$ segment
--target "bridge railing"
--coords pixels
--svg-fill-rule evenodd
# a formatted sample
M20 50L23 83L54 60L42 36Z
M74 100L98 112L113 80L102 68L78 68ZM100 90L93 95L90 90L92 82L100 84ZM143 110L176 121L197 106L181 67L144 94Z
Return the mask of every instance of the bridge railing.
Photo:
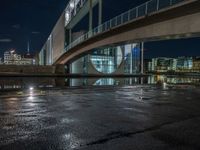
M186 0L151 0L147 2L125 12L106 22L98 26L92 30L81 36L71 43L65 48L65 51L67 51L72 48L81 43L89 39L90 38L95 36L99 34L107 31L118 26L124 25L125 24L131 21L133 21L140 17L142 17L152 13L154 13L163 9L170 7Z

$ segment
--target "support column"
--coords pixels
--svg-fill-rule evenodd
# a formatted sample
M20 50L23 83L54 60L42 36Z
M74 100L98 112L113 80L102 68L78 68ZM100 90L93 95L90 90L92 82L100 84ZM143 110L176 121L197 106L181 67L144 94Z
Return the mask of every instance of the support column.
M68 74L72 73L69 71L71 71L70 68L71 70L70 66L71 68L70 64L66 64L65 66L66 66L65 70L66 68L66 73Z
M131 50L130 63L130 74L134 73L133 72L133 53L132 48L133 50L133 45L131 43L131 48L130 52ZM134 60L135 62L135 59ZM135 63L134 64L135 66Z
M71 61L70 68L70 74L74 73L73 72L73 63Z
M101 25L102 23L102 0L99 0L99 11L98 18L99 16L98 21L98 25Z
M72 29L70 27L69 32L69 44L71 44L72 40L72 30L71 32Z
M54 36L50 35L50 42L49 40L50 44L49 48L50 50L50 62L49 62L51 66L53 63L53 37Z
M144 72L144 42L142 42L141 45L141 74L145 73Z
M89 0L89 31L91 31L93 27L92 28L93 24L93 13L92 0Z

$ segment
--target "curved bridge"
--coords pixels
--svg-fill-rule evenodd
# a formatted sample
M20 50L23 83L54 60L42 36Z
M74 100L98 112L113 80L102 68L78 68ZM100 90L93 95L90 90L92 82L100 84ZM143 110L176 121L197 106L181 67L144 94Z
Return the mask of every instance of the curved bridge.
M136 42L158 40L163 40L175 38L182 38L199 36L200 32L200 0L184 0L174 3L172 3L166 7L160 8L160 5L158 5L159 0L152 0L125 13L99 26L93 30L82 36L69 45L66 49L66 52L60 56L54 64L54 65L61 64L66 64L80 57L86 53L93 49L110 45L118 44L128 42ZM168 0L169 2L173 2L173 0ZM152 5L152 7L149 6Z

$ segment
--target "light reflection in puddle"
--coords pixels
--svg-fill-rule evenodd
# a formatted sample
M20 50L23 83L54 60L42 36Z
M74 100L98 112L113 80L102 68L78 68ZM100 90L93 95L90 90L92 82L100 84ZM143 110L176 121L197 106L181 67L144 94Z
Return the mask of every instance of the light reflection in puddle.
M73 119L65 118L61 120L62 121L60 122L65 124L66 123L67 124L75 122L75 120Z
M67 144L65 145L68 145L71 149L75 149L79 147L80 147L81 143L81 139L80 141L75 135L71 133L66 133L68 134L64 134L63 137L63 142Z

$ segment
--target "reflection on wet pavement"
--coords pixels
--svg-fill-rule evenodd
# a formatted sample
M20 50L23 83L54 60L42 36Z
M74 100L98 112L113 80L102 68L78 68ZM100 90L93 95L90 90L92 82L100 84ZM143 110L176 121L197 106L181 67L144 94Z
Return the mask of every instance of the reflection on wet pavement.
M29 90L30 93L34 88L39 89L64 88L62 87L73 87L94 86L131 86L141 84L155 85L156 84L161 85L166 88L170 85L178 84L182 86L185 84L190 85L200 85L200 77L198 76L171 76L157 75L153 75L151 76L142 77L120 78L68 78L62 78L64 77L56 78L50 78L46 77L42 78L36 78L38 77L30 78L26 77L22 78L11 78L13 77L7 78L0 78L0 96L5 96L3 95L8 94L3 91L12 90L20 90L15 94L20 95L24 95L24 91L20 91L22 90L20 89ZM46 94L44 93L48 91L40 91L39 95L40 94Z
M160 85L137 85L133 86L115 86L91 87L69 88L57 88L43 89L31 88L19 91L4 91L4 95L0 95L0 149L33 150L55 149L64 150L76 149L91 150L119 150L124 149L128 150L137 149L200 149L200 109L200 87L192 85L167 85L167 88ZM21 91L21 95L16 93Z

